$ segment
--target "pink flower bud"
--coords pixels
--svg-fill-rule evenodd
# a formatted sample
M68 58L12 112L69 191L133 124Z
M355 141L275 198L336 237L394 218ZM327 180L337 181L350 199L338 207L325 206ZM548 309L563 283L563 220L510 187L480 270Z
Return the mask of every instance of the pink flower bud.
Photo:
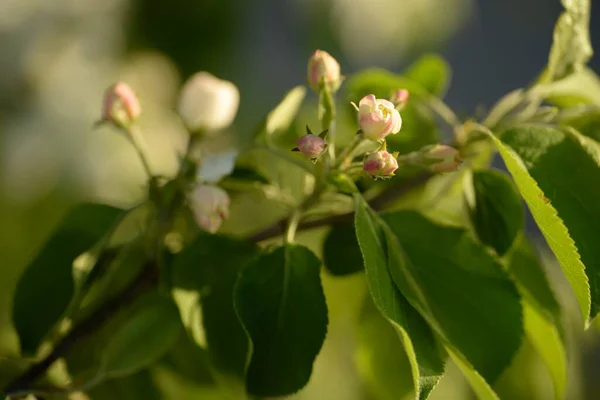
M313 160L317 159L324 151L327 147L326 141L320 137L316 135L311 134L307 134L299 138L296 142L297 150L307 157Z
M437 145L428 146L423 153L425 159L430 160L429 168L434 172L451 172L456 170L459 168L463 161L458 150L452 147L445 145L435 144Z
M210 185L199 185L192 193L190 197L190 206L197 224L204 230L211 233L215 233L221 226L223 222L229 215L229 211L230 199L227 193L222 189L218 187Z
M120 82L111 86L105 91L103 105L102 120L114 123L121 127L126 128L132 124L138 118L141 113L141 106L134 91L125 83Z
M178 107L178 112L184 123L191 132L206 131L217 131L228 127L233 121L237 113L239 102L239 92L236 86L232 83L218 78L207 72L199 72L190 77L185 83L181 91Z
M390 100L396 107L396 108L400 108L404 106L408 100L408 99L410 95L408 90L404 89L398 89L394 94Z
M402 120L400 114L395 108L394 104L387 100L377 99L372 93L362 98L359 103L358 114L359 124L365 138L374 141L383 139L388 135L397 133L401 130Z
M331 92L336 92L341 83L340 66L338 62L327 52L320 50L316 50L309 60L308 67L308 83L313 90L318 93L320 90L320 86L322 79Z
M398 167L398 161L394 155L384 150L368 153L363 162L363 169L372 176L376 178L385 178L394 176L394 172Z

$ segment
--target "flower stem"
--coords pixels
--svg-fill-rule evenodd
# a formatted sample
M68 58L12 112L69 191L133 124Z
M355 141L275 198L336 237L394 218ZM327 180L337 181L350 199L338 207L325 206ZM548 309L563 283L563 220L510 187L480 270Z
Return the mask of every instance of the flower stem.
M152 178L153 174L149 162L143 149L144 145L142 138L141 133L137 127L133 126L127 130L127 136L132 144L141 162L146 173L148 178Z

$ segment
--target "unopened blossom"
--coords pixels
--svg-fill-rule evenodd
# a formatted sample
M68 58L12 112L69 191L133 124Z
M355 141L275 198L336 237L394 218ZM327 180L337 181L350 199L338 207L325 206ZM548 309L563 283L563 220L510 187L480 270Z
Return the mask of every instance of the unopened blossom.
M342 80L340 73L340 66L336 59L334 58L328 53L322 50L316 50L309 60L308 67L307 77L309 85L314 91L319 92L322 80L330 92L336 92L340 85Z
M135 92L126 83L120 82L109 87L105 92L103 101L102 122L111 122L121 127L126 128L135 122L141 113L141 107Z
M381 99L377 99L372 93L362 98L359 103L358 110L358 114L359 124L365 138L374 141L383 139L390 134L395 134L399 132L402 124L402 120L399 112L395 108L394 104L387 100Z
M390 100L395 106L396 109L400 109L404 107L404 106L408 100L410 95L409 91L405 89L400 89L395 92Z
M363 168L367 173L376 178L385 178L394 176L394 172L398 169L398 162L395 155L383 150L378 151L367 154L363 162Z
M434 172L450 172L455 171L459 168L463 161L458 150L452 147L445 145L438 144L427 147L423 153L424 158L429 161L429 168Z
M293 149L300 152L304 155L312 160L316 159L324 152L327 147L326 141L317 135L312 134L308 134L299 138L296 142L297 149Z
M231 125L236 115L239 104L239 92L236 86L232 83L228 81L222 80L207 72L200 72L191 76L185 83L181 91L178 107L178 112L184 123L191 132L214 131L223 129Z
M215 233L221 226L224 220L228 218L229 212L230 199L226 191L216 186L210 185L200 185L190 194L190 208L193 212L196 223L204 230L211 233Z

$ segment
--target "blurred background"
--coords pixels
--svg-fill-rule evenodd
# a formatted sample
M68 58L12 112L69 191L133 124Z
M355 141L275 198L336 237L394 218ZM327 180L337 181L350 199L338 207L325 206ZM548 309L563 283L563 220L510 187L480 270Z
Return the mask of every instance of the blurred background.
M241 93L241 106L227 145L249 136L256 125L292 86L304 83L307 59L315 48L325 49L339 60L346 75L365 67L378 66L399 72L426 51L442 54L453 68L453 79L445 100L462 116L473 115L512 89L527 85L545 66L555 21L561 10L560 0L198 0L0 0L0 378L3 361L17 356L18 341L10 322L10 303L19 274L69 205L87 199L123 206L132 205L143 196L144 171L125 138L108 128L91 129L99 115L104 88L118 80L126 80L140 96L144 112L141 121L151 163L156 173L172 174L177 165L177 154L185 144L185 133L174 111L179 86L190 75L203 69L237 84ZM365 289L361 277L338 278L324 277L331 317L329 333L309 386L295 397L299 399L387 399L384 394L373 393L359 378L360 356L355 354L352 321L360 311L362 301L348 300L345 293ZM167 361L130 378L110 383L107 398L210 398L194 380L174 374ZM576 327L572 333L568 399L600 399L600 381L594 378L600 371L600 335L594 327L582 335ZM513 364L496 386L503 399L549 399L552 391L543 367L530 348L524 347ZM438 399L464 399L471 395L460 375L453 366L431 398ZM600 4L592 4L592 43L600 48ZM591 68L600 73L600 55L592 59ZM239 229L254 229L263 223L258 219ZM318 243L319 231L305 238L308 243ZM132 394L145 391L155 387L153 397ZM408 369L398 380L410 380ZM566 303L573 305L569 293L564 293ZM551 271L558 271L550 258Z

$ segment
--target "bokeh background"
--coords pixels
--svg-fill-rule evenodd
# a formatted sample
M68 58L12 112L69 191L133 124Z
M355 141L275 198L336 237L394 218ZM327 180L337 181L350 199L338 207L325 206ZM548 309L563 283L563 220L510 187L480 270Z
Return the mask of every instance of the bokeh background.
M185 133L174 111L179 87L185 78L203 69L237 84L241 92L241 107L229 140L217 146L225 147L248 136L260 120L292 86L304 83L307 58L316 47L327 50L339 60L346 75L370 65L400 71L425 51L443 54L453 68L453 79L445 100L461 115L473 115L512 89L527 85L545 66L555 20L561 11L560 0L169 0L0 0L0 379L3 363L17 356L18 342L10 321L10 302L19 275L68 206L84 199L124 206L136 203L143 195L144 176L140 163L124 138L107 128L91 129L99 115L103 89L118 80L126 80L137 92L145 109L141 122L151 163L156 172L169 175L177 168L177 154L185 143ZM358 379L352 323L362 304L344 295L364 287L360 277L338 278L324 277L332 317L327 342L316 364L314 377L297 399L379 399ZM194 379L175 374L166 360L133 377L110 383L97 398L155 398L176 399L213 398ZM582 334L579 328L571 329L569 399L600 399L600 334L595 327ZM531 350L525 347L495 388L507 399L550 399L551 389L545 370ZM472 396L459 374L452 366L432 398L439 399L464 399ZM600 48L600 4L592 4L592 43ZM594 57L590 66L600 73L600 56ZM256 228L262 220L253 220L240 229ZM573 304L569 292L562 290L566 305ZM308 242L318 243L319 233L304 238ZM549 257L550 271L558 271Z

